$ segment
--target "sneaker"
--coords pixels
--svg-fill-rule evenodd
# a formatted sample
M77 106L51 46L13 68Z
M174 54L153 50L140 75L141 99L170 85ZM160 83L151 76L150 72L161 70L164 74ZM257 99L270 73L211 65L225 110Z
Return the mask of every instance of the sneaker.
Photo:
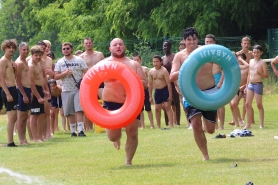
M79 137L86 137L85 133L82 131L81 130L78 134Z
M274 136L274 139L278 140L278 136Z
M17 144L16 146L14 142L7 144L7 147L17 147Z
M77 135L74 131L71 135L71 137L77 137Z

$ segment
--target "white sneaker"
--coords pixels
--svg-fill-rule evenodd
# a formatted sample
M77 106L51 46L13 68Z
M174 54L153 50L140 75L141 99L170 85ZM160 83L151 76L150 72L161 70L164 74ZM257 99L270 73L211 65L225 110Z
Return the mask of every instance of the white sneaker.
M274 139L278 140L278 136L274 136Z
M191 123L188 129L192 129L192 126Z

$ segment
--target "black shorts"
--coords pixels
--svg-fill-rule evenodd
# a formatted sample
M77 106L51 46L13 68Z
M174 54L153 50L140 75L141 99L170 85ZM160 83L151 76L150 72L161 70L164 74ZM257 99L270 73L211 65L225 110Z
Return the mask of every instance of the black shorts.
M6 112L7 111L17 110L18 100L18 94L15 86L11 86L13 87L8 87L8 89L10 93L13 98L13 101L12 102L8 102L7 100L6 93L5 94L4 90L2 90L1 95L2 98L6 108Z
M192 106L189 106L185 108L185 110L187 114L187 118L189 122L191 122L190 119L196 115L198 114L202 114L203 117L207 120L213 123L216 123L217 111L218 110L205 111L198 109Z
M40 104L38 101L37 97L34 94L33 97L31 104L31 115L36 115L45 113L44 110L44 104ZM37 86L36 84L36 88L41 97L44 98L44 95L42 86Z
M51 107L62 108L62 100L61 96L57 97L51 96Z
M1 95L0 97L0 110L2 110L3 106L3 100ZM0 87L0 94L2 91L2 87Z
M151 111L151 104L149 99L149 95L148 88L144 90L145 98L144 99L144 103L143 110L150 111Z
M121 103L108 102L104 101L103 105L103 109L104 108L108 110L116 110L122 107L123 104ZM138 120L140 120L140 112L139 115L135 118Z
M18 95L18 110L21 111L29 111L31 107L31 88L29 88L23 87L24 90L29 100L29 103L25 104L27 103L24 103L23 99L23 95L21 93L19 89L17 89Z

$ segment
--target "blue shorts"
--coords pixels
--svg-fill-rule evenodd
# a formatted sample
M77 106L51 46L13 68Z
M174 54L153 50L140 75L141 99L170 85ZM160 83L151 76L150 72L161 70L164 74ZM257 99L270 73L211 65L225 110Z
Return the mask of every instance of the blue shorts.
M215 74L214 75L215 85L217 86L221 78L222 74L222 72L220 72Z
M31 106L31 88L23 87L24 90L26 95L27 95L28 99L29 99L29 103L25 104L27 103L24 103L23 98L23 96L18 88L17 87L18 97L18 110L21 111L25 112L30 110Z
M144 100L144 105L143 110L150 111L151 111L151 104L149 100L149 95L148 88L144 90L145 97Z
M160 89L155 89L154 97L155 103L156 104L162 104L164 102L168 102L169 96L168 86L166 85L164 88Z
M103 105L103 109L104 108L108 110L116 110L122 107L123 104L121 103L108 102L104 101ZM140 120L140 112L139 115L135 118L138 120Z
M255 94L263 95L263 83L262 82L258 82L256 83L249 83L248 85L248 89L254 91Z
M1 95L2 98L6 108L6 112L7 111L17 110L18 98L18 94L15 86L11 86L13 87L8 87L8 89L10 93L13 98L13 101L12 102L8 102L7 100L6 93L5 94L4 90L2 90Z
M61 96L57 97L51 96L51 107L62 108L62 100Z
M31 115L37 115L46 113L44 111L44 104L40 104L38 101L37 97L34 94L33 97L31 104ZM41 97L44 98L44 95L42 86L37 86L36 84L36 88Z
M213 123L216 123L217 111L217 110L204 111L196 108L189 104L185 99L184 97L183 100L183 105L185 110L187 114L187 118L189 122L191 122L190 119L194 117L194 116L198 114L202 114L203 117L207 120ZM214 91L216 87L216 86L213 87L206 90L203 91Z

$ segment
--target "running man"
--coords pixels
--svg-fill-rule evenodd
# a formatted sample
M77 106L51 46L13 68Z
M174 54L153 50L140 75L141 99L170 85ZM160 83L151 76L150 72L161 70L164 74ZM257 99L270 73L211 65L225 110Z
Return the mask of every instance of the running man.
M122 63L126 65L136 72L139 77L140 77L143 84L146 89L147 85L146 78L141 66L138 62L132 60L125 56L125 52L126 48L124 44L123 40L119 39L120 38L116 38L111 41L109 49L111 53L111 56L105 59L97 64L95 65L100 65L110 61L116 61ZM104 85L103 96L104 103L103 107L109 110L115 110L120 108L124 103L126 98L126 94L125 89L121 83L117 80L110 80L104 82L105 86ZM125 127L125 131L127 136L126 144L125 147L126 157L125 166L132 166L132 160L136 151L138 144L138 127L140 123L140 115L135 119L135 120ZM114 147L119 150L121 142L122 134L122 128L118 129L106 129L107 137L108 135L109 140L113 142ZM114 90L117 89L117 91Z

